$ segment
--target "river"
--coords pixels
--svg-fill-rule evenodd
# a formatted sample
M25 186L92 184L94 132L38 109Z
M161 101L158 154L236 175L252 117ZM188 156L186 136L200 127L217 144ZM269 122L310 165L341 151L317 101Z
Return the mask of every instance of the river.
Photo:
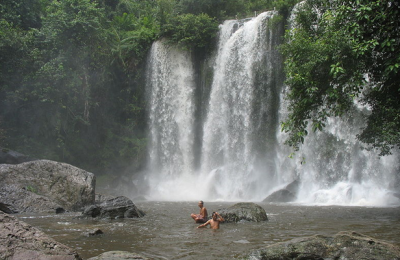
M332 235L340 231L355 231L400 246L400 207L388 207L384 208L372 207L316 206L256 203L266 209L269 221L258 223L245 222L241 223L223 223L220 229L215 231L208 228L196 229L197 225L190 219L190 213L199 211L196 201L192 202L149 202L136 203L137 207L146 212L146 216L139 219L98 220L83 220L75 217L81 214L73 213L68 213L56 215L28 214L22 214L16 215L22 220L40 229L56 240L76 250L83 259L95 256L107 251L119 250L133 252L140 254L151 259L198 259L202 257L208 259L239 259L249 253L253 249L257 249L275 243L289 240L298 237L310 236L315 234ZM229 207L235 203L229 202L205 202L206 207L210 213L219 209ZM103 231L103 235L92 237L87 237L82 234L87 230L97 228Z

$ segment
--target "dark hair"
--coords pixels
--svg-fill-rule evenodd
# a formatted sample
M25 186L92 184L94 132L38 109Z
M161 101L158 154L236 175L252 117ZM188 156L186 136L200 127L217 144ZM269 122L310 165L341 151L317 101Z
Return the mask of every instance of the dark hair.
M198 201L202 204L204 204L204 202L202 200Z

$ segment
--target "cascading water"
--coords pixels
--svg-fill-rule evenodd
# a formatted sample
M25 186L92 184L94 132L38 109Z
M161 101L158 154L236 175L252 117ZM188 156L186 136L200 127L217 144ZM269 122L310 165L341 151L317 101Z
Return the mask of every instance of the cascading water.
M150 141L149 148L149 172L146 177L148 184L156 195L172 199L179 199L172 196L177 184L173 182L178 176L181 180L186 176L191 177L193 169L193 142L194 136L193 131L194 115L195 109L193 100L195 87L194 78L194 70L189 54L170 45L163 41L159 41L154 43L151 49L147 69L147 81L146 85L148 101L149 119L149 137ZM157 186L157 190L153 189Z
M279 132L279 122L284 119L287 112L284 96L282 61L276 48L283 34L282 26L269 23L277 12L265 12L254 18L240 21L230 20L221 25L218 46L213 65L213 77L207 102L200 102L207 107L196 107L196 89L201 87L194 77L201 72L195 71L190 54L159 41L153 44L147 70L147 82L149 110L149 165L146 175L150 199L179 200L222 200L241 201L246 200L259 201L296 180L299 184L296 202L310 204L377 205L399 205L400 169L399 152L379 159L376 153L365 150L355 137L363 124L362 114L369 110L356 104L353 113L344 119L331 118L323 132L313 133L308 136L303 147L293 158L287 158L291 151L283 144L286 134ZM204 111L202 131L196 131L197 124L195 110ZM195 153L197 147L201 147L201 153ZM299 163L304 157L305 163Z
M292 159L282 157L280 162L282 166L280 176L288 181L295 176L301 181L297 202L307 204L328 205L388 206L400 204L398 191L400 182L399 175L400 166L399 153L395 150L392 155L379 158L376 152L366 150L356 138L356 135L364 125L365 121L363 114L368 112L367 108L355 103L353 111L349 114L342 118L329 118L323 131L309 134L306 138L304 144ZM281 119L285 118L286 108L284 103L280 112ZM284 142L285 134L279 132L278 137L280 143ZM292 176L286 174L291 171Z
M212 85L207 116L203 129L203 145L201 165L201 175L209 181L204 186L210 198L235 200L256 199L262 190L267 190L275 174L275 169L272 158L268 158L266 150L273 147L275 142L274 138L269 138L270 143L266 143L267 137L276 135L276 123L273 118L276 111L276 105L274 101L279 98L277 94L282 83L279 79L281 75L279 66L273 67L280 62L278 51L276 49L277 43L274 33L279 27L268 28L268 22L277 13L273 12L266 12L251 20L241 23L237 21L227 21L221 26L218 53L214 68L214 77Z

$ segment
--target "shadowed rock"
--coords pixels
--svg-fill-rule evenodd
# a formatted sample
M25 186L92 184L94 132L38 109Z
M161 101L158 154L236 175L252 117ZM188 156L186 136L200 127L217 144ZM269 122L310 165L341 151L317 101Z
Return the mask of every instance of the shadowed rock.
M5 212L3 213L11 214L18 213L18 211L11 205L0 202L0 211Z
M297 199L297 195L299 188L300 184L299 180L294 180L294 181L287 185L282 189L276 191L271 194L266 198L262 201L265 202L289 202L293 201Z
M245 259L252 260L305 260L303 259L312 260L345 259L381 260L392 259L400 259L400 248L393 245L364 235L354 232L340 232L332 237L316 235L314 236L302 238L298 238L285 242L274 244L259 250L255 250Z
M123 196L119 196L103 201L99 204L86 207L82 213L82 217L87 218L104 218L108 219L125 218L137 218L142 217L146 214L137 208L133 202L128 198Z
M89 237L101 235L103 234L103 231L97 228L96 229L88 230L84 232L83 231L83 236Z
M0 147L0 164L17 164L30 161L35 160L35 159L29 157L23 154L4 148Z

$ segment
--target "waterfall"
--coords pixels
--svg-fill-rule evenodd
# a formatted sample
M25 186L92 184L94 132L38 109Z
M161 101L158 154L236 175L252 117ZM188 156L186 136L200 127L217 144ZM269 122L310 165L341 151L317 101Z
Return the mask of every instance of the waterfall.
M274 67L280 61L278 52L275 48L277 44L273 29L268 28L268 21L277 13L273 12L266 12L253 19L244 22L236 21L227 21L221 26L218 53L214 67L214 77L211 90L207 116L203 129L203 145L201 165L201 173L204 177L208 177L209 183L205 188L211 198L236 200L245 199L256 199L261 190L266 190L275 172L274 165L268 162L272 158L266 158L265 148L273 146L274 138L269 138L271 143L265 143L269 136L276 136L276 126L271 129L267 125L277 126L272 115L277 112L273 102L278 98L276 89L280 87L279 80L280 70Z
M194 76L194 68L189 54L163 41L159 41L154 43L150 51L147 67L147 80L146 86L148 103L149 119L149 164L147 178L149 187L158 188L157 196L172 198L172 192L176 189L174 181L177 178L182 178L192 175L194 159L193 156L193 126L195 109L193 100L195 87Z
M322 132L310 133L301 149L292 158L288 157L291 151L284 143L286 136L280 130L279 123L287 116L287 105L284 99L286 89L283 85L282 59L277 49L283 35L283 26L270 21L278 12L270 11L247 20L229 20L220 25L219 38L215 56L207 57L211 61L212 81L209 86L204 86L195 78L204 71L196 71L191 53L177 48L163 41L154 42L148 59L146 91L148 100L149 150L148 167L145 175L149 198L157 200L192 200L261 201L268 196L294 182L299 183L294 203L325 205L399 205L400 169L399 152L380 158L374 151L367 151L357 139L356 135L364 125L364 114L369 112L368 108L355 103L352 113L342 118L330 118ZM203 88L211 89L205 98L196 91ZM202 111L202 120L196 112ZM202 97L202 102L195 102Z

